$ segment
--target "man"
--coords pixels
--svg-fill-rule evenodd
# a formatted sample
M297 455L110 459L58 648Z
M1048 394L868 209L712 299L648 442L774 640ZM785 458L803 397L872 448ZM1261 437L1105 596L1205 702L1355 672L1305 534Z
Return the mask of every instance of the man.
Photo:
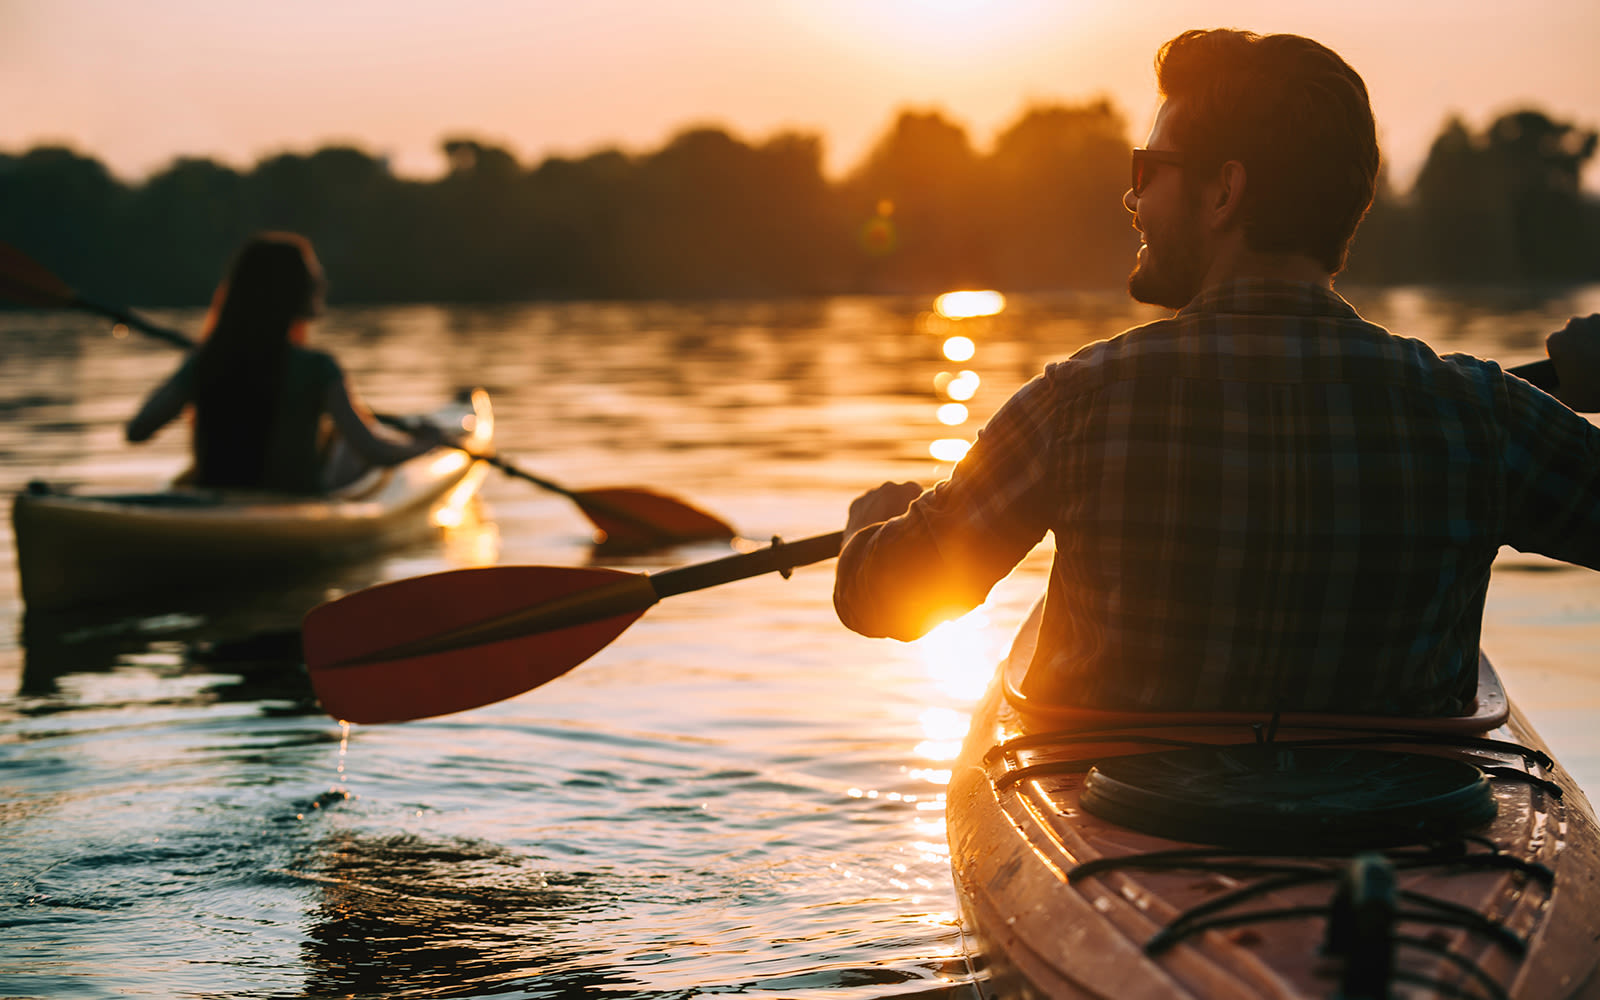
M1491 563L1502 543L1600 569L1600 428L1491 362L1434 352L1363 321L1331 286L1373 195L1379 159L1368 95L1360 77L1336 54L1307 38L1221 30L1187 32L1164 45L1156 64L1163 101L1145 148L1134 151L1132 187L1124 199L1144 240L1128 288L1137 299L1180 311L1052 364L1004 405L948 480L924 494L915 483L886 483L851 504L834 596L842 622L863 634L911 639L973 607L1050 530L1056 547L1037 649L1021 689L1033 699L1109 709L1319 711L1449 715L1465 710L1474 696L1481 619ZM1600 317L1588 317L1551 336L1548 347L1569 403L1600 409Z

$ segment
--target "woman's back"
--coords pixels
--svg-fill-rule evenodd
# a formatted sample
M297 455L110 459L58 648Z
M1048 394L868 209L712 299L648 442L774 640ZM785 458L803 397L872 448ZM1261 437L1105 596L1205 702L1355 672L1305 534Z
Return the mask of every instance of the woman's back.
M276 378L263 380L241 379L231 386L225 381L211 387L192 386L195 409L194 448L194 477L197 485L219 488L256 489L309 494L322 492L322 473L329 436L325 403L330 387L343 379L337 363L329 354L292 344L284 351Z
M126 428L129 442L144 441L191 403L194 409L193 454L196 486L316 494L344 484L372 465L394 465L431 448L443 439L436 428L419 429L410 440L395 440L376 432L363 408L355 402L332 355L303 347L308 321L322 310L323 275L309 242L293 233L264 233L247 242L217 293L207 338L174 375L154 391Z

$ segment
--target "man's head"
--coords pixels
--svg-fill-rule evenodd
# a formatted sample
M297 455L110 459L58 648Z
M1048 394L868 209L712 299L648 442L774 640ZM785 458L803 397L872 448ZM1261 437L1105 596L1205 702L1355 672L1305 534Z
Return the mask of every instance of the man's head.
M1343 268L1352 236L1374 196L1379 156L1369 98L1360 76L1334 52L1308 38L1284 34L1265 36L1225 29L1186 32L1165 44L1155 59L1159 88L1165 101L1147 145L1155 151L1180 154L1181 164L1149 163L1150 189L1127 197L1150 246L1130 280L1130 290L1140 299L1179 307L1201 289L1190 286L1206 274L1206 226L1237 227L1245 248L1253 253L1306 257L1331 276ZM1175 178L1162 178L1165 173L1177 175L1184 193L1181 197L1167 190ZM1219 197L1234 199L1225 212L1200 216L1219 205Z

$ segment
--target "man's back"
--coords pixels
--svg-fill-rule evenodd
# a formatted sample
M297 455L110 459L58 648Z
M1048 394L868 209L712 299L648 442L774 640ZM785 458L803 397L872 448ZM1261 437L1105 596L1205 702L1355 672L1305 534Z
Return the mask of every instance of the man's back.
M953 575L993 574L983 550L1009 555L1053 530L1057 551L1038 649L1023 690L1034 698L1106 708L1314 710L1450 714L1472 699L1480 621L1491 561L1504 543L1594 565L1600 558L1595 509L1600 433L1556 402L1484 361L1439 358L1425 346L1364 323L1341 298L1315 285L1249 279L1212 288L1173 318L1088 347L1026 387L996 417L955 475L874 540L878 568L842 567L842 573L881 573L931 537ZM842 615L873 597L866 579L844 582Z

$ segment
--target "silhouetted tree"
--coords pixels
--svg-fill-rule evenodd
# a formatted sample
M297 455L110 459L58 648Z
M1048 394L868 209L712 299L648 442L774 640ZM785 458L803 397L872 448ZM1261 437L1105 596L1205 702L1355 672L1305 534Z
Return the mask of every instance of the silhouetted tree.
M1418 266L1414 214L1409 203L1395 191L1386 163L1380 166L1374 203L1358 228L1341 280L1357 283L1413 282L1419 280L1421 272Z
M887 235L863 234L868 241L858 279L868 290L935 290L996 283L974 207L983 199L978 159L964 130L936 111L903 111L860 168L841 186L847 214L865 228L881 222Z
M1490 126L1487 135L1487 155L1497 172L1510 208L1520 279L1569 281L1594 275L1594 261L1581 256L1584 242L1582 203L1579 181L1582 165L1595 154L1597 134L1570 124L1555 122L1539 111L1525 110L1503 115Z
M1553 121L1538 111L1517 111L1498 118L1483 136L1474 136L1458 118L1449 121L1433 145L1413 191L1421 277L1427 280L1478 281L1569 281L1600 276L1599 262L1585 255L1584 202L1579 187L1579 170L1595 152L1596 133Z
M312 238L330 275L330 299L337 301L453 301L567 298L766 296L887 291L928 293L977 284L1009 290L1122 285L1137 240L1122 206L1129 144L1122 115L1103 100L1028 108L980 155L962 127L935 110L899 112L859 166L835 184L823 176L821 137L789 131L752 144L714 126L685 129L654 152L632 155L610 148L578 159L550 158L530 170L506 149L469 136L449 136L441 143L449 171L432 182L395 178L385 160L348 146L273 155L242 172L206 159L180 158L139 185L121 184L97 160L56 145L0 157L0 235L95 297L143 305L204 304L236 247L253 231L270 228L297 230ZM1600 279L1600 202L1581 193L1580 172L1596 151L1596 133L1526 109L1501 116L1480 136L1454 118L1441 130L1410 194L1402 197L1381 174L1377 199L1358 236L1346 278L1366 282L1544 282Z
M1131 269L1138 240L1121 198L1127 186L1128 146L1124 119L1105 99L1079 106L1034 106L1000 134L982 169L982 224L987 231L994 281L1013 288L1102 287L1120 282Z
M532 279L528 265L530 239L523 222L530 214L532 188L522 167L509 151L468 138L448 138L441 145L450 167L445 177L427 189L420 250L432 262L433 274L421 277L423 288L433 289L432 298L456 301L526 298Z
M47 267L61 273L106 276L102 296L120 296L130 291L127 273L121 267L126 253L122 244L127 191L98 161L62 146L43 146L9 159L0 174L0 237L15 244Z
M622 245L625 238L626 200L636 168L634 162L620 150L608 149L577 160L554 158L545 160L529 177L530 199L529 225L536 234L526 261L529 294L549 298L627 298L633 285L624 273Z
M138 300L162 304L206 301L223 272L227 262L252 227L242 176L230 168L205 158L179 158L130 193L125 239L135 251L126 258L127 277Z
M800 290L813 291L827 241L818 239L816 229L833 215L821 169L821 144L814 136L783 134L754 148L715 128L697 128L679 134L660 151L640 161L632 185L629 216L622 220L624 268L644 295L769 295Z

